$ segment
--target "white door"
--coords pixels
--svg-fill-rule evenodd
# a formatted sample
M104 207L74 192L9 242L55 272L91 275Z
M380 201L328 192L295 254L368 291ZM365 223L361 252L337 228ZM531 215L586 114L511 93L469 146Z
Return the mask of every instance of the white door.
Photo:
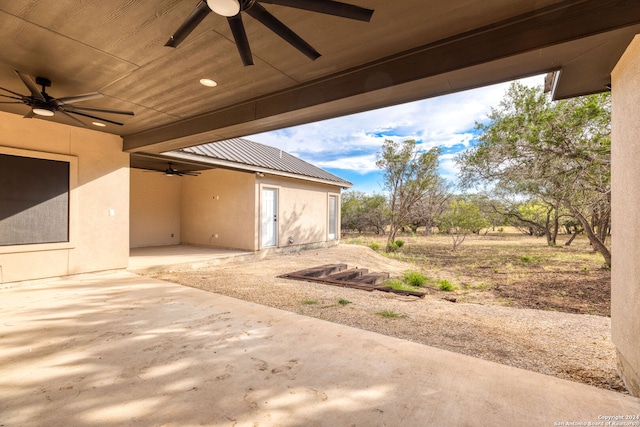
M278 205L277 194L277 189L265 188L262 189L261 212L261 247L274 247L278 245L277 238L278 234L277 219Z
M328 240L336 240L338 231L338 197L334 195L329 195L328 214L328 222L329 220L328 229Z

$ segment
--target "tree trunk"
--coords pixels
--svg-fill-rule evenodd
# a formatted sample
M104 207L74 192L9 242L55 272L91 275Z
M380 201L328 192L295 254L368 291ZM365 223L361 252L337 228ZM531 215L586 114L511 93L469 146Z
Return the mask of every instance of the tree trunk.
M552 232L552 244L554 247L557 243L557 238L560 226L559 221L559 217L557 208L555 208L554 211L553 234Z
M603 243L595 233L589 221L580 213L576 210L570 206L570 210L573 216L575 216L580 222L595 251L599 252L603 257L605 261L606 265L611 266L611 253L604 243Z
M551 224L551 210L549 210L546 217L545 224L544 234L546 238L548 246L554 246L553 239L551 231L551 227L550 222Z
M571 236L569 240L565 243L565 246L569 247L575 238L576 238L580 231L578 230L576 230Z
M397 233L398 229L397 228L392 226L390 229L389 236L387 241L387 245L385 249L386 252L389 252L395 241L395 237Z

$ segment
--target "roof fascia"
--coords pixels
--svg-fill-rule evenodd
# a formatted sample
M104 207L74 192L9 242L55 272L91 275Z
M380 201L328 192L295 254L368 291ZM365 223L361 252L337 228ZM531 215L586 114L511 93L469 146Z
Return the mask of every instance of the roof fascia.
M350 188L354 185L347 181L334 181L286 172L271 169L257 166L243 164L225 160L206 157L195 154L175 151L163 153L164 156L185 161L194 161L203 164L211 165L220 168L230 169L252 173L261 173L302 180L334 186L344 188Z

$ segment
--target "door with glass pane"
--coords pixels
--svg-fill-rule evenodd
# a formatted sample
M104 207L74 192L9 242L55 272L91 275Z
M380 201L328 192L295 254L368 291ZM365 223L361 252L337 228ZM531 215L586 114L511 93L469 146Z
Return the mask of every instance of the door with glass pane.
M328 227L328 240L336 240L338 235L338 217L339 219L338 210L338 196L333 195L329 195L328 214L328 218L329 222Z
M277 241L278 231L277 223L278 203L277 197L278 193L277 189L269 188L262 188L261 207L261 247L276 247L278 243Z

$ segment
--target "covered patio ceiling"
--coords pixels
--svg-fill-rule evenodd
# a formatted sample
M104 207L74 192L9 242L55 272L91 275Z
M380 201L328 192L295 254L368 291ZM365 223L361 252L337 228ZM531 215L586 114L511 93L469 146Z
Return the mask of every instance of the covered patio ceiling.
M225 18L211 12L177 49L163 46L197 4L197 0L130 1L14 0L0 4L0 86L26 95L26 89L13 70L52 80L48 93L57 98L97 91L106 96L81 105L133 111L135 116L122 118L123 126L111 125L99 129L123 136L125 151L155 153L286 127L463 90L535 74L559 70L553 97L562 98L608 90L611 70L635 34L640 32L640 3L635 0L446 0L348 0L352 4L376 10L368 23L268 3L263 6L323 55L313 62L247 14L243 18L255 65L243 66ZM0 110L25 115L30 108L19 104L0 104ZM210 89L199 84L201 78L214 79L219 85ZM64 122L58 115L48 120Z

